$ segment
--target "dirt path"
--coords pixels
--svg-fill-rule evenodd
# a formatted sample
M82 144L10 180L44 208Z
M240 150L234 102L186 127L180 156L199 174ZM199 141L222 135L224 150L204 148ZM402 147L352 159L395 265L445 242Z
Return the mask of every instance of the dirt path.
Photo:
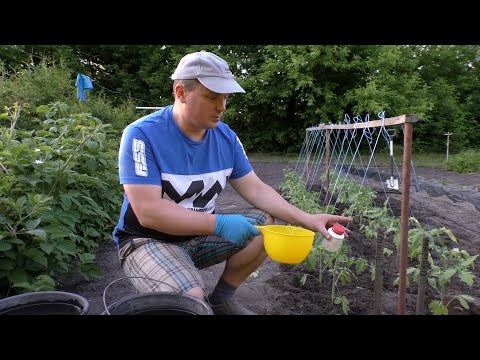
M321 288L313 282L302 288L299 283L302 267L297 267L280 265L268 259L246 282L237 292L238 299L247 307L259 314L319 314L338 313L338 309L331 306L328 287ZM471 255L480 254L480 213L478 208L468 201L468 193L472 198L479 194L480 174L462 175L429 168L416 168L416 176L427 183L449 189L451 194L468 191L467 198L451 199L445 194L434 197L426 191L411 191L411 206L417 213L426 215L433 227L445 226L453 231L459 240L459 247L467 250ZM61 290L74 292L87 298L90 303L90 315L100 314L104 311L103 292L109 283L124 276L119 266L115 247L111 241L100 247L97 253L97 261L104 271L104 277L91 281L87 281L78 276L62 280L60 284ZM367 314L372 312L373 296L369 288L372 284L368 275L359 279L359 283L345 291L351 302L351 314ZM287 168L292 169L294 165L268 162L253 162L252 164L258 176L277 190L284 179L283 169ZM228 185L217 201L217 207L222 211L234 212L236 209L250 206L234 192ZM128 280L121 280L109 287L106 298L108 304L136 292ZM220 264L201 271L208 291L212 290L223 270L224 264ZM387 284L384 298L384 313L396 314L396 288ZM365 244L363 239L353 236L350 240L353 251L367 257L371 262L371 244ZM478 297L480 287L478 279L472 289L468 289L470 294ZM480 277L480 272L476 266L475 276ZM412 295L408 299L410 306L414 300ZM474 307L472 311L476 313L479 307Z

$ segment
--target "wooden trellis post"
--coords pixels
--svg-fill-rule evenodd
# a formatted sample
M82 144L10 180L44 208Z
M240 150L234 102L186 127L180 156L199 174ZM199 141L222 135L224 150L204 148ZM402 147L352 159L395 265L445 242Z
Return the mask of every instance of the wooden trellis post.
M447 136L446 151L446 159L448 162L449 154L449 137L454 134L449 132L448 132L443 135Z

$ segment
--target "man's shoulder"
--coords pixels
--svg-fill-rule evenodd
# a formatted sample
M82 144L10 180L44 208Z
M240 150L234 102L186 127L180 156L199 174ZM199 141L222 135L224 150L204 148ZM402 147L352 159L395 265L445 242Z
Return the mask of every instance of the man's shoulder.
M127 126L130 127L145 128L145 127L149 128L150 127L161 126L164 124L168 123L171 116L171 109L170 111L171 105L153 113L144 116L136 120Z
M228 124L222 121L221 120L218 124L218 128L224 130L233 131Z
M234 130L230 128L230 126L222 121L220 121L215 129L215 131L219 132L226 135L231 139L235 139L237 136Z

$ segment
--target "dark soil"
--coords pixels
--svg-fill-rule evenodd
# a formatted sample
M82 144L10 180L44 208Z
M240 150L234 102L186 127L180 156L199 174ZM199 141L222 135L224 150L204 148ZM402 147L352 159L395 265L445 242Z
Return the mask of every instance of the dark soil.
M415 182L412 186L410 194L410 212L428 228L445 227L453 231L458 240L457 247L468 251L470 255L480 254L480 201L479 196L480 174L458 174L431 168L415 168ZM295 265L282 265L267 259L261 267L247 279L236 295L243 304L257 313L262 315L317 314L343 314L341 306L332 304L330 275L325 275L321 285L314 277L317 273L306 268L305 264ZM90 301L90 314L101 314L104 310L104 290L108 287L105 298L106 303L110 304L131 294L135 294L133 287L127 279L117 280L124 276L119 264L116 250L112 240L98 248L97 262L104 272L104 276L99 279L88 281L78 276L71 277L60 280L59 289L72 292L83 296ZM374 294L370 271L367 271L345 286L339 285L336 291L337 295L345 296L349 303L349 314L373 314ZM399 270L395 252L384 260L383 314L398 314L398 287L393 284ZM447 298L460 294L468 294L476 298L469 310L464 310L454 301L449 307L449 314L480 314L480 283L478 279L480 272L478 265L474 269L475 276L473 287L468 286L455 279L447 288ZM294 169L292 164L268 162L253 162L254 169L260 178L277 190L284 179L284 168ZM375 241L368 240L361 235L358 224L351 224L352 235L346 240L351 248L350 256L364 257L369 263L375 260ZM250 206L228 186L218 199L217 207L222 211L233 212L237 209ZM224 267L223 263L201 271L209 292L212 290ZM408 314L415 314L417 285L412 283L406 292L406 308ZM392 210L396 215L400 215L401 194L388 194L391 198ZM437 299L436 294L429 290L427 294L427 303L433 299ZM311 274L302 287L300 280L304 273ZM376 197L381 206L385 195L379 192ZM395 250L392 240L383 246Z

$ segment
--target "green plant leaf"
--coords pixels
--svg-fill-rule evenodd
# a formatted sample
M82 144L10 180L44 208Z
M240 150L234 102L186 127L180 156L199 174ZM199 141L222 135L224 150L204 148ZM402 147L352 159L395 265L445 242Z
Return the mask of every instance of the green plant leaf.
M438 300L434 300L430 302L429 307L430 311L435 315L448 315L448 308Z
M457 296L464 298L466 301L470 302L474 302L475 300L476 299L472 296L465 294L461 294Z
M82 205L78 207L78 210L82 213L88 215L96 215L91 209L90 207L85 205Z
M58 250L65 254L74 255L76 254L76 248L75 243L69 240L65 239L58 242L57 241L57 246L56 246Z
M1 242L0 243L0 251L7 251L13 248L12 247L12 246L10 242L7 242L3 241Z
M93 254L87 253L83 253L78 255L80 261L85 264L94 262L95 258L95 255Z
M480 255L474 255L476 256L472 256L461 262L461 266L466 267L470 266L477 258Z
M473 284L473 280L475 276L470 272L468 271L464 271L460 270L458 273L460 280L470 286L474 285Z
M47 268L48 264L48 261L43 252L41 251L37 248L31 248L24 252L26 256L27 256L38 263Z
M7 258L0 258L0 270L13 270L14 268L14 262L11 260Z
M39 238L44 241L47 239L47 234L44 230L40 229L35 229L37 230L32 230L25 232L27 233L35 236Z
M93 159L88 159L90 160L86 161L85 165L89 170L93 171L98 168L98 163L97 161Z
M100 278L105 275L104 274L102 270L98 265L92 264L86 264L85 269L83 266L80 270L81 274L87 279L89 280L95 278Z
M14 288L21 288L33 291L34 289L32 285L30 283L26 282L18 282L20 283L15 283L11 286Z
M39 275L38 275L36 279L37 279L33 284L35 291L46 291L55 289L55 281L50 276L43 274Z
M37 228L41 221L41 219L39 218L35 219L33 219L26 222L25 225L26 229L29 230L33 230Z
M51 253L54 249L55 248L54 244L53 244L49 242L43 242L41 243L40 244L40 248L47 254L51 254Z
M393 253L393 251L387 248L384 248L383 250L383 254L388 257L392 255Z
M87 227L86 231L87 235L89 235L95 237L100 237L100 235L98 231L91 227Z
M466 309L469 309L469 306L466 300L460 296L458 296L458 299L462 307Z
M36 136L38 137L42 137L49 136L51 133L45 130L40 130L36 131Z
M9 238L8 241L9 243L14 244L18 244L22 245L26 243L20 239L16 238Z
M342 297L343 301L342 302L342 310L345 315L348 315L349 311L349 302L347 298L343 296Z
M446 234L447 234L451 241L452 241L456 243L458 243L458 242L455 236L451 230L443 228Z
M72 229L76 228L75 227L75 224L80 221L80 217L78 212L72 211L67 211L60 213L56 212L56 218L64 224L68 226Z
M429 277L428 280L429 285L435 289L437 289L436 282L436 278L434 277Z
M439 282L441 285L442 286L446 284L456 272L456 269L452 268L447 268L439 277Z
M17 199L16 204L18 208L24 207L23 206L25 203L27 199L25 196L21 196L21 197Z
M70 210L72 203L71 196L63 194L60 195L61 204L62 208L66 211Z
M49 107L46 105L41 105L36 108L36 113L41 114L45 114L49 112Z
M17 268L10 272L9 276L8 277L9 281L13 283L17 283L28 282L29 280L29 276L26 270L22 268Z
M106 219L110 219L110 217L108 213L101 209L97 207L98 208L94 208L94 211L98 214L105 218Z

